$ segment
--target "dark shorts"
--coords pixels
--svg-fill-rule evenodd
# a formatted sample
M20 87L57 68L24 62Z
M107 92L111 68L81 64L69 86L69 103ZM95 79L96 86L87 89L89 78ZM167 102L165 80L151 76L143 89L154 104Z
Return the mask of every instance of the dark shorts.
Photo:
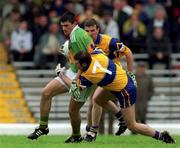
M129 76L128 78L128 82L125 88L118 92L119 91L111 91L111 93L117 97L120 104L120 107L123 108L127 108L133 105L136 101L136 87L133 82L131 78Z

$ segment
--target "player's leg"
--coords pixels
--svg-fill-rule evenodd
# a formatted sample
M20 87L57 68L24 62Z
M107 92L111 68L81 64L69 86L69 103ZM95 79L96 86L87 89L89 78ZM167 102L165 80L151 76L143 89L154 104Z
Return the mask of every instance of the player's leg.
M149 126L145 124L137 123L136 124L135 115L135 105L133 105L127 108L123 108L121 109L124 119L129 130L131 130L133 132L138 133L143 135L152 137L158 140L162 140L163 142L170 143L175 143L175 140L170 136L168 132L165 132L167 131L160 133L162 132L157 131Z
M113 113L119 122L119 127L116 133L116 135L120 135L124 133L127 128L123 119L123 117L121 113L121 111L117 105L117 104L113 102L117 100L115 96L106 90L102 88L98 87L98 88L95 95L93 96L94 100L97 103L95 104L99 104L99 106L101 106L107 110Z
M86 134L85 139L87 141L94 141L96 138L97 133L99 128L99 124L101 117L102 111L102 107L115 114L115 116L119 119L117 120L122 119L122 115L119 109L116 104L111 101L110 99L115 99L115 96L110 93L106 90L105 90L99 86L95 91L93 95L93 100L92 117L92 125L89 132ZM127 127L126 127L124 123L125 128L122 130L125 131ZM121 127L122 129L122 126Z
M123 115L124 120L129 130L130 130L135 133L138 133L143 135L152 137L158 140L161 140L167 143L175 143L175 142L171 136L170 136L168 132L165 132L167 131L160 133L162 132L157 131L149 126L145 124L139 123L136 122L135 115L135 111L136 93L136 88L133 83L133 82L129 77L128 79L128 83L124 89L119 92L112 92L113 94L117 96L120 103L121 109L121 111Z
M95 90L95 91L92 98L91 99L93 102L93 106L91 111L92 113L92 126L90 127L90 131L86 133L85 137L84 138L85 141L90 141L88 142L94 141L96 140L96 136L99 129L99 125L102 113L102 106L103 108L108 101L107 96L106 94L105 96L105 92L103 88L99 87ZM97 104L96 101L99 102L100 102L98 106L98 102ZM102 98L102 102L101 100Z
M48 83L43 89L41 98L40 103L40 127L44 128L42 127L46 126L47 128L48 117L50 112L51 106L52 98L57 95L63 93L67 91L67 89L62 82L61 82L56 79L54 79ZM41 122L42 120L42 124Z
M93 97L94 93L96 94L100 94L97 92L99 92L97 88L96 91L95 89L96 93L94 91L90 96L88 108L88 113L87 114L88 120L87 118L88 121L87 122L86 131L89 132L90 130L91 125L92 127L92 117L94 120L95 123L99 123L100 122L101 114L101 110L102 110L100 106L96 104L92 103L95 101L93 101ZM92 116L92 110L96 113L93 113L93 118ZM94 108L93 106L94 104Z
M72 135L64 142L66 143L81 142L83 140L81 136L80 130L81 120L80 110L82 106L83 106L85 102L79 102L75 101L72 97L69 104L69 110L70 120L72 128Z
M135 116L135 112L134 105L131 106L127 108L123 108L121 109L124 119L129 130L131 130L133 132L141 134L148 136L149 136L153 137L155 134L155 130L151 128L147 125L138 123L136 123Z
M92 114L93 100L92 101L93 92L90 96L89 101L87 115L87 120L86 131L89 132L90 130L91 125L92 127Z
M32 133L27 137L30 139L36 139L40 136L45 134L47 135L49 131L48 126L48 122L49 114L51 107L52 97L53 97L59 94L63 93L67 91L67 89L64 84L62 80L59 79L61 78L56 78L51 81L43 88L40 103L40 120L39 127Z
M70 118L72 129L72 135L64 142L67 143L81 142L84 139L81 136L80 129L81 121L80 110L81 108L84 104L90 95L92 93L93 93L96 87L94 86L93 86L86 88L81 91L81 95L80 99L77 100L76 98L71 98L69 106L69 112Z

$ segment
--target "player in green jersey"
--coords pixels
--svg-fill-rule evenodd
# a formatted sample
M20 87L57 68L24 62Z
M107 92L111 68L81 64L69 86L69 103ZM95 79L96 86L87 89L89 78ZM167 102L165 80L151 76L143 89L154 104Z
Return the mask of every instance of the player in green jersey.
M76 54L79 50L79 49L91 51L93 50L93 42L91 38L87 33L87 32L80 28L76 23L74 14L72 13L67 12L62 17L61 21L62 23L60 24L64 33L69 39L69 40L68 47L65 47L72 49L68 53L68 55L70 63L70 69L66 70L66 74L69 79L69 85L71 85L72 79L74 79L76 75L77 70L74 63L74 54ZM46 135L49 133L48 122L51 105L52 98L55 96L69 91L69 89L66 83L59 77L58 76L58 72L62 70L60 65L57 65L56 72L57 77L55 78L46 85L43 89L40 102L40 120L39 127L35 129L35 131L29 135L28 136L29 139L36 139L42 135ZM86 96L87 92L91 93L91 88L86 91L86 89L83 94L82 92L83 99L86 99L88 95L87 94ZM75 137L75 141L81 141L82 139L78 131L78 136ZM76 134L77 135L75 131L72 132Z

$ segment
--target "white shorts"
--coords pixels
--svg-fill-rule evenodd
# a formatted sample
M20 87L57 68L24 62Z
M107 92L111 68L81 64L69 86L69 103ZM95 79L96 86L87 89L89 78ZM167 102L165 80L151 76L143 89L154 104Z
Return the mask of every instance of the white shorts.
M65 74L69 79L73 80L75 78L76 74L77 73L74 73L70 68L66 70ZM61 78L57 76L55 79L57 80L62 84L69 90L69 88Z
M90 95L90 94L94 92L94 91L97 87L94 85L92 86L82 90L81 93L81 98L80 96L81 99L72 98L76 101L79 102L86 102L86 101ZM75 77L77 73L74 73L71 69L67 69L65 74L69 79L73 80ZM68 91L69 89L69 88L61 78L57 76L55 79L57 80L67 88Z

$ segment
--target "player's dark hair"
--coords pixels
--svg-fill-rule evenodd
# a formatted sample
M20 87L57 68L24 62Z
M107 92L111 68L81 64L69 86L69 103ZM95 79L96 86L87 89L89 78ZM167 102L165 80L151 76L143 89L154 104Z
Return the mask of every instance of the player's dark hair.
M69 22L73 24L75 21L75 14L71 12L68 11L66 12L61 16L60 23L63 22Z
M74 59L78 61L81 66L82 66L84 70L87 70L92 60L91 56L88 52L84 51L81 51L77 53L74 57Z
M101 28L99 27L99 23L93 18L89 19L84 22L84 27L96 26L97 28Z

